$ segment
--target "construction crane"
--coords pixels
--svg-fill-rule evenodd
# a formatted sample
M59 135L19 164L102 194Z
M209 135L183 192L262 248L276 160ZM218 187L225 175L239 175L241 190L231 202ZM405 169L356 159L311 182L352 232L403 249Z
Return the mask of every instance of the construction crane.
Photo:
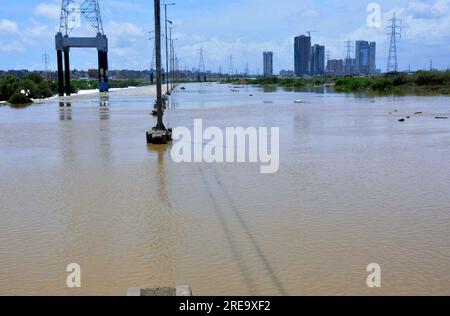
M306 31L306 33L307 33L309 37L311 37L311 33L316 33L319 31Z

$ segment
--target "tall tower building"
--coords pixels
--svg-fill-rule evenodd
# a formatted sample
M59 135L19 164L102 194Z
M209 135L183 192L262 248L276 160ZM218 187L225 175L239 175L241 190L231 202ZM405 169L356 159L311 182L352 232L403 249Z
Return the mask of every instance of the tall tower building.
M323 75L325 72L325 46L317 45L317 44L312 47L311 60L311 65L310 74L313 75Z
M310 74L311 52L311 37L309 36L302 35L295 38L294 48L294 52L295 76L304 76Z
M376 62L375 64L376 56L376 43L374 42L360 41L356 41L355 50L355 72L358 74L363 74L363 75L375 73L376 67Z
M369 45L369 73L372 74L376 73L376 42L370 42Z
M273 76L273 52L269 51L267 51L263 53L263 62L264 76L267 77Z

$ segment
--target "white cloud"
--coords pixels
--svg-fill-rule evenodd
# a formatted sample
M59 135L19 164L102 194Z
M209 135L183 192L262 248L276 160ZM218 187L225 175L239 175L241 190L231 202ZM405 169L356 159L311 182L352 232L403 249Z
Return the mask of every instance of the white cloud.
M34 10L34 15L44 17L50 19L58 19L60 16L61 9L60 4L59 4L55 2L53 3L42 3L38 4Z
M437 16L448 16L450 13L450 0L438 0L434 6L432 8L433 13Z
M14 22L10 20L5 19L1 19L0 22L0 34L9 35L14 35L19 33L17 24Z
M110 21L105 27L105 33L109 36L113 38L124 40L133 41L140 39L144 39L145 35L145 31L141 28L135 24L127 22L122 22Z
M23 44L18 41L8 41L10 42L2 43L0 41L0 52L10 53L19 52L23 52L24 50Z
M301 12L301 16L304 17L312 18L313 17L317 17L319 16L319 12L315 11L317 10L310 9L306 9L306 10Z
M105 34L107 34L109 41L110 62L112 63L112 68L131 69L144 69L149 67L151 57L142 54L144 48L148 52L150 44L149 37L152 37L146 30L135 24L127 22L110 21L105 26Z

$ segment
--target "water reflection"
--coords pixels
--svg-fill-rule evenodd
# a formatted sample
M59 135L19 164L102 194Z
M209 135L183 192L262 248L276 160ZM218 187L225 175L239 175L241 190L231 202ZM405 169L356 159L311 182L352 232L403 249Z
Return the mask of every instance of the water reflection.
M99 116L100 120L109 120L110 118L110 111L109 107L100 107L99 110Z
M109 95L104 95L100 96L100 101L99 103L100 107L108 107L109 105Z
M159 205L159 212L153 212L150 216L150 222L158 227L156 236L154 236L152 243L155 257L158 258L159 272L156 276L157 280L153 280L154 284L148 284L152 287L159 286L173 286L174 262L174 251L173 247L179 237L180 229L180 222L179 217L173 209L167 188L167 177L165 169L165 154L170 153L170 145L148 145L147 149L150 154L157 154L157 164L156 169L157 173ZM173 239L175 237L175 243Z
M72 119L72 111L71 102L61 101L59 103L59 117L60 121L71 121Z
M170 206L170 203L166 186L166 177L164 165L165 160L164 157L165 153L169 153L171 145L157 145L149 144L147 148L149 153L157 153L157 169L159 182L158 185L159 191L159 195L164 203Z
M263 85L262 88L264 93L273 93L277 91L278 90L278 86L276 85Z

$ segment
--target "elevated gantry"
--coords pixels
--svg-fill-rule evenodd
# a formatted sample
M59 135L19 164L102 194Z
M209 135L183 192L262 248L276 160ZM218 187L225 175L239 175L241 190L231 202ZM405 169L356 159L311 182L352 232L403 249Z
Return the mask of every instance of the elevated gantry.
M75 0L63 0L61 9L60 26L59 32L55 35L55 44L57 52L58 82L58 91L60 96L70 96L71 92L70 55L70 48L96 48L98 52L98 66L99 92L105 92L109 91L108 65L108 39L104 33L98 0L86 0L80 4ZM70 37L70 33L76 28L80 27L81 17L87 20L97 33L96 37Z

